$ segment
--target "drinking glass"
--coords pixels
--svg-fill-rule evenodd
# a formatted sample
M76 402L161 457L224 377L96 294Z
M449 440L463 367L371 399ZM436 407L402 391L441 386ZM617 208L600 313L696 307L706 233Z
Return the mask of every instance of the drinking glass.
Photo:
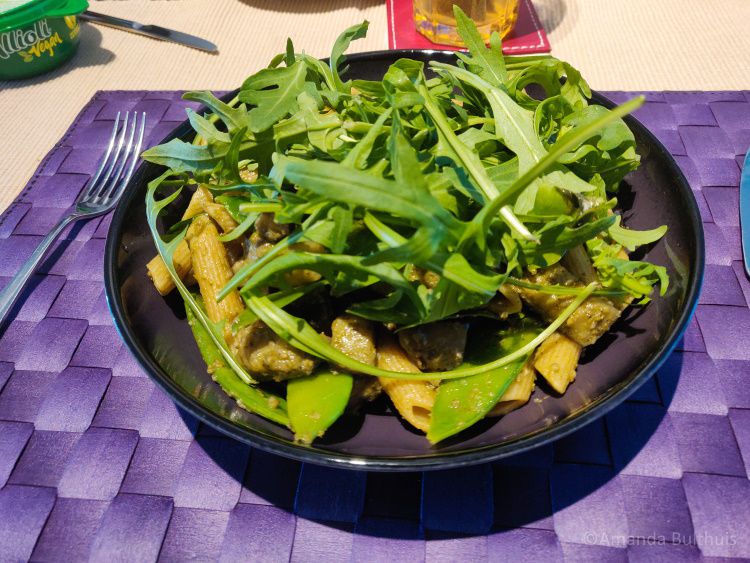
M453 12L453 4L458 5L476 24L483 38L488 42L491 33L496 31L504 38L514 27L518 16L519 0L413 0L415 25L418 31L435 43L461 46L463 45L456 31L456 24Z

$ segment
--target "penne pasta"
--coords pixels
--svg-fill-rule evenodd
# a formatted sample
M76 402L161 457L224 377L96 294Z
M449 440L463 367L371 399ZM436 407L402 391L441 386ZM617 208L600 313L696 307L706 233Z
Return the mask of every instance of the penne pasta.
M147 265L147 274L152 281L158 292L162 295L166 295L172 291L175 287L174 281L161 257L157 255ZM191 269L192 265L189 246L184 239L177 247L173 256L173 265L178 276L183 279L187 276Z
M522 303L520 297L515 289L511 285L504 284L499 287L498 292L492 300L487 305L488 309L497 314L500 319L505 319L510 315L522 311Z
M408 281L417 281L429 289L433 289L437 285L441 278L439 274L411 264L405 271Z
M255 230L253 235L265 242L275 243L287 236L291 232L290 224L280 223L276 222L274 213L264 212L259 215L254 225Z
M379 378L381 385L402 417L415 427L425 432L429 429L432 410L435 402L436 388L428 381L413 381L388 378ZM419 368L411 361L403 350L392 336L388 335L379 342L377 357L377 366L383 369L407 373L415 373L420 372Z
M495 417L504 415L522 406L527 403L534 389L535 385L536 374L530 358L524 365L519 373L490 412L486 416L491 417Z
M213 197L210 191L205 186L199 186L194 193L182 217L183 220L190 219L204 212L206 204L213 202Z
M540 345L534 357L534 367L545 379L555 391L561 394L565 392L568 386L576 378L576 370L581 352L583 347L563 334L555 332Z
M219 239L219 232L208 216L202 215L195 218L188 231L186 238L190 247L193 275L198 283L208 316L214 322L227 321L225 333L229 330L229 323L245 308L236 289L220 301L216 301L216 295L228 282L232 276L232 271L224 244Z
M161 257L157 254L147 265L147 274L160 294L167 295L175 288L174 282ZM213 198L209 190L202 186L198 186L182 216L183 220L190 219L203 212L206 205L213 202ZM187 242L183 241L174 252L173 263L177 276L183 279L189 274L191 267L190 251Z
M223 233L228 233L235 229L238 225L238 224L223 205L210 202L204 205L204 209L209 216L219 225Z
M297 269L285 273L284 278L287 283L296 287L310 284L319 281L322 277L319 273L308 269ZM289 251L301 252L316 253L320 254L326 253L326 248L317 242L304 240L300 242L289 245Z
M246 165L245 167L240 168L239 173L240 179L244 182L249 183L253 183L257 181L258 177L258 171L257 167L253 169L249 169Z

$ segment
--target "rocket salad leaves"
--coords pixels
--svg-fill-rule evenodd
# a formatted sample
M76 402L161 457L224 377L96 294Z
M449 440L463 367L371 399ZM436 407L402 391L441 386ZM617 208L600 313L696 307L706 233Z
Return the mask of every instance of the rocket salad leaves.
M548 56L504 57L496 34L486 47L472 21L456 7L457 27L469 50L457 55L456 65L401 59L391 65L381 80L347 80L344 54L351 42L366 35L368 22L348 28L336 41L328 63L295 51L292 43L265 68L245 79L235 98L228 103L207 92L188 92L184 98L204 104L202 113L188 110L188 119L196 134L191 142L176 139L144 151L143 159L169 168L148 186L148 220L157 248L184 301L205 356L221 366L216 380L229 386L248 409L288 425L310 442L342 414L352 388L350 373L385 378L450 381L440 389L430 439L438 441L470 425L489 411L534 349L561 326L590 295L631 297L645 303L657 285L663 294L669 283L664 267L628 259L625 252L661 239L667 227L638 232L624 227L614 209L620 180L639 165L634 136L621 118L644 102L640 97L612 110L588 103L591 89L571 65ZM262 391L238 394L237 386L258 384L231 352L223 325L213 322L179 277L172 261L187 232L187 223L181 222L164 238L158 231L159 216L182 193L203 185L237 225L220 236L220 242L237 247L252 236L260 216L270 213L287 233L250 260L238 260L232 277L215 297L220 301L238 290L246 309L234 320L233 334L261 321L293 348L329 363L330 371L320 370L288 387L287 403ZM370 365L342 353L304 319L286 309L317 290L342 301L346 312L399 330L474 314L494 299L503 285L560 295L568 300L547 326L522 336L509 332L491 354L446 371L402 373ZM574 249L588 257L595 281L577 286L536 283L523 278L529 273L555 265ZM294 288L288 276L300 270L316 275L314 287ZM483 404L453 413L474 390L485 392ZM437 276L434 285L424 284L412 274L421 271Z

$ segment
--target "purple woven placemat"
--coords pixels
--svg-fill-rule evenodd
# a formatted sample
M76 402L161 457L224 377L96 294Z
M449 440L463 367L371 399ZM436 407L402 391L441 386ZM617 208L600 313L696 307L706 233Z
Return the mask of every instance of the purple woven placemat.
M38 275L13 320L0 335L0 560L268 560L459 561L486 560L689 560L704 557L750 558L750 286L741 265L737 191L742 156L750 142L750 92L706 92L702 93L647 93L648 103L637 114L675 156L694 189L703 216L707 248L706 280L698 311L677 350L654 378L614 412L555 444L491 465L422 474L366 474L301 464L255 450L220 435L177 409L136 364L113 328L104 297L102 260L109 219L97 219L68 231ZM95 167L117 111L131 109L149 112L148 143L157 142L184 118L185 104L175 92L101 92L86 106L68 132L45 159L17 201L0 217L0 286L4 285L75 197ZM618 102L631 94L609 93Z

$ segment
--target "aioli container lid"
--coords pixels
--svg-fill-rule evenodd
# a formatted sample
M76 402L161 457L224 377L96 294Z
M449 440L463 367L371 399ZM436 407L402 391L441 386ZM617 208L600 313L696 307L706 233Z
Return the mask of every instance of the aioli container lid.
M0 32L13 28L25 26L45 17L60 17L78 14L86 10L88 6L88 0L0 0Z

